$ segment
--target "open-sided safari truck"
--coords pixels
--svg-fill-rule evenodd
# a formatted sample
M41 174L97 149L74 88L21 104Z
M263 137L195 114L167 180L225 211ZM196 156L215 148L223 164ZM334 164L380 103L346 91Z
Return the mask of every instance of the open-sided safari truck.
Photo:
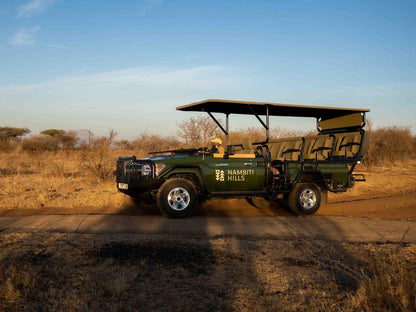
M367 151L369 146L368 137L364 130L366 109L344 108L220 100L206 100L179 107L176 110L206 112L226 135L226 150L224 154L213 153L207 148L197 148L155 152L149 153L154 157L137 160L135 156L127 157L120 157L117 163L117 184L119 191L157 204L161 212L170 217L179 218L188 216L195 210L199 203L213 196L230 197L244 197L249 200L255 195L270 200L277 200L285 202L294 214L314 214L326 201L328 192L343 192L352 187L356 181L366 181L363 175L353 173L356 164ZM318 134L309 136L285 138L274 140L269 139L269 116L316 117ZM250 146L236 145L228 145L229 127L229 118L230 114L243 114L255 116L265 129L266 135L264 141L254 143ZM212 113L224 113L226 118L225 128L218 122Z

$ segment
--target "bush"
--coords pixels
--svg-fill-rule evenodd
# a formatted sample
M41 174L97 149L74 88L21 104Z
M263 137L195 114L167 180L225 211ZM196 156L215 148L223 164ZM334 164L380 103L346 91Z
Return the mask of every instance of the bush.
M145 133L141 134L138 138L130 142L130 147L141 156L144 156L151 152L163 151L181 148L181 143L176 137L170 136L163 136Z
M88 142L82 146L82 152L81 163L83 168L90 173L93 177L98 179L103 180L107 179L111 177L111 173L115 170L115 160L111 156L111 147L114 139L117 133L111 128L106 136L98 137L94 136L91 132L89 137Z
M58 142L55 138L47 136L43 136L42 135L38 136L34 136L23 140L22 145L22 149L25 151L32 153L38 153L50 151L54 151L58 150L59 146Z
M368 154L365 159L368 165L394 165L399 161L407 161L415 156L415 147L416 137L412 136L410 128L400 127L396 126L392 127L381 128L368 131L370 139L370 148Z

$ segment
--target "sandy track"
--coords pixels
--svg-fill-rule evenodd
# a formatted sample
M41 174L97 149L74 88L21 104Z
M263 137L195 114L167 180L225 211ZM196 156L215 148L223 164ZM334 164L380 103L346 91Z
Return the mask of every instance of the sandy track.
M390 196L376 196L372 198L362 199L358 198L342 198L339 201L336 196L331 198L328 204L322 207L318 210L317 215L324 216L342 216L365 217L392 219L402 219L410 221L416 220L416 206L413 199L416 197L416 192L409 193ZM286 211L282 206L276 203L260 199L254 199L255 207L249 204L243 199L213 199L201 205L196 216L214 217L235 216L235 217L268 216L293 216L290 212ZM61 214L66 215L82 214L121 215L160 215L159 210L140 207L128 207L124 208L104 207L60 208L47 207L42 208L28 209L4 209L0 210L0 216L20 216L43 215Z
M101 234L134 233L140 235L160 235L174 237L194 238L199 237L207 238L218 237L245 237L261 239L302 238L311 239L319 239L339 241L360 242L416 242L416 222L401 220L392 220L334 216L290 217L282 216L276 217L266 216L244 217L194 217L186 219L168 219L162 216L95 215L37 215L39 216L9 217L0 217L0 232L55 232Z
M307 238L359 242L397 242L401 241L416 242L416 233L415 208L413 200L415 194L410 194L359 200L346 200L338 202L333 202L321 208L316 216L300 217L294 216L274 203L259 199L255 200L256 207L251 206L244 199L218 199L212 200L202 205L196 216L187 219L177 220L167 219L154 210L135 208L117 210L109 208L95 209L63 209L53 208L18 210L6 210L1 212L0 223L0 231L11 232L27 232L46 231L76 233L128 233L194 237L239 236L257 238Z

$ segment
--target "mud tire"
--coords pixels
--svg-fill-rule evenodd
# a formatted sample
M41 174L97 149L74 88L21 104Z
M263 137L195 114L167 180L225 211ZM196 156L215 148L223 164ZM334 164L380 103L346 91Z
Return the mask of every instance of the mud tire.
M188 180L180 178L174 178L168 180L162 185L158 191L157 196L157 201L158 207L161 212L167 216L171 218L183 218L188 216L193 213L198 205L198 197L196 189L192 182Z
M310 215L315 213L319 209L321 202L321 190L316 184L312 183L297 183L293 190L289 195L289 199L288 202L290 210L296 215Z

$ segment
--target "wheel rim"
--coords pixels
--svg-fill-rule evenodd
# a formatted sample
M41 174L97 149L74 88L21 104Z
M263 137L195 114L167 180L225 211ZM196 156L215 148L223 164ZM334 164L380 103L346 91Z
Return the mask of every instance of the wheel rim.
M316 195L316 193L311 189L305 189L300 195L300 202L301 206L305 209L312 209L315 205L317 200Z
M178 187L171 190L168 195L168 203L171 208L177 211L181 211L187 208L190 202L190 196L187 190L181 187Z

